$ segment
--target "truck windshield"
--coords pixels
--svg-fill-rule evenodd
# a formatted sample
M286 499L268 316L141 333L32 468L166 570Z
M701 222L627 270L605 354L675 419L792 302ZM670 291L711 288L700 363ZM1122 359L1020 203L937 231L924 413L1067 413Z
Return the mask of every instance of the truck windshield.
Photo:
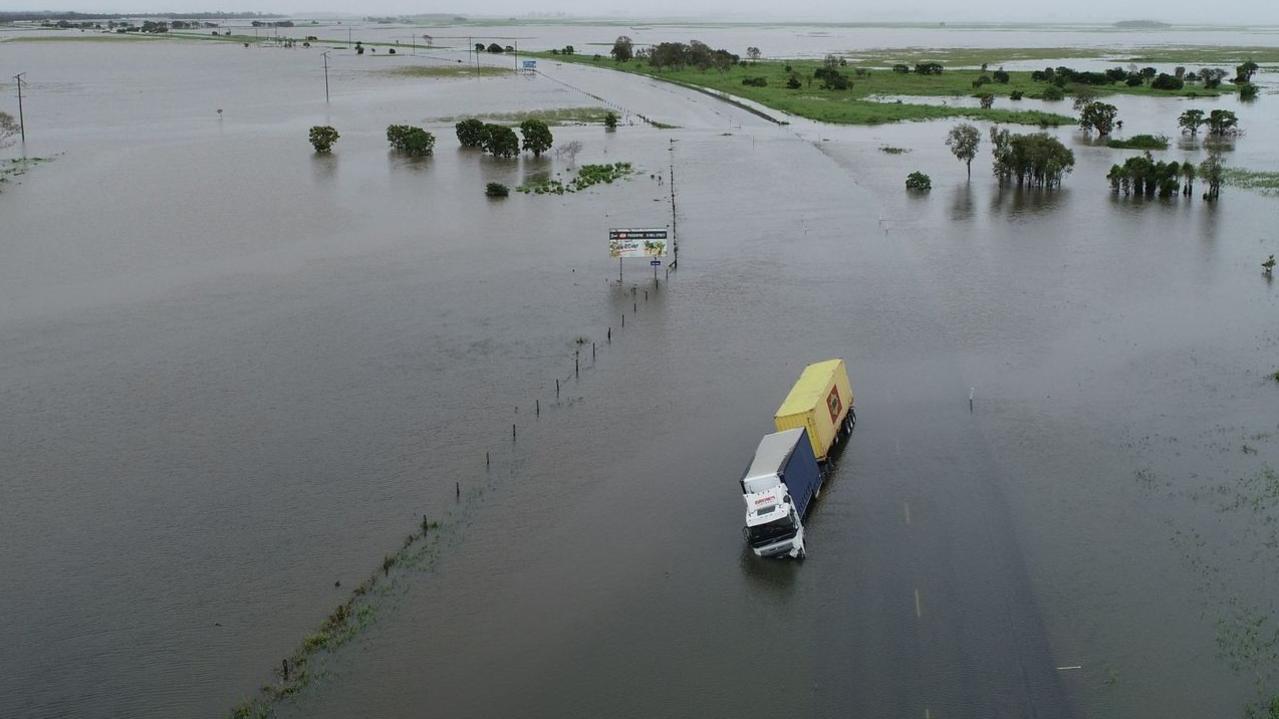
M792 512L791 514L764 524L748 527L748 541L752 546L757 547L773 543L794 536L797 531Z

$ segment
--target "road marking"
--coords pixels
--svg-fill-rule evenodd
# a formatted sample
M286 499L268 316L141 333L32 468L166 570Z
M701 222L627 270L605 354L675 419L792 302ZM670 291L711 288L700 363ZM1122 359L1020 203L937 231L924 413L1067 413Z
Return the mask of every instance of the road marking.
M925 719L931 719L931 715L930 711L927 707L925 710Z
M1078 665L1076 666L1065 666L1057 667L1057 671L1081 670L1083 666Z
M895 440L895 443L896 453L899 458L901 454L900 444L900 440Z
M907 525L911 525L911 517L910 510L908 502L903 501L903 504L905 516L905 521Z
M920 594L917 588L914 591L915 606L915 610L917 618L919 618L922 616L921 607Z

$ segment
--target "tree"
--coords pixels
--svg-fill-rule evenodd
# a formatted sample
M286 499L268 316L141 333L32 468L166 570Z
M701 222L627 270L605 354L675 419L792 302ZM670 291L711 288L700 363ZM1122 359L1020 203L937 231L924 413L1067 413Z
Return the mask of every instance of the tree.
M802 86L801 82L797 74L791 73L787 79L786 86L789 89L800 89Z
M929 176L919 171L914 171L908 175L905 183L907 190L920 191L927 191L931 189L931 180Z
M12 137L20 133L20 128L18 122L8 113L0 111L0 148L5 147L12 143Z
M981 138L980 131L974 125L967 123L961 123L951 129L945 142L957 159L966 163L969 178L971 178L971 164L977 153Z
M431 154L436 140L433 135L422 128L406 125L389 125L386 132L388 141L395 150L410 156L419 157Z
M944 69L941 63L934 62L927 62L923 63L917 63L915 66L915 73L922 75L926 75L941 74Z
M1100 102L1093 102L1085 106L1081 114L1079 123L1086 133L1094 129L1102 136L1109 135L1113 129L1118 112L1115 106Z
M1080 88L1074 92L1072 101L1074 110L1079 111L1083 110L1088 105L1097 101L1097 95L1093 90L1085 88Z
M456 123L455 128L458 140L462 147L467 148L482 148L484 145L485 124L479 119L471 118Z
M995 71L992 76L995 82L1003 84L1009 83L1010 79L1010 75L1002 67Z
M337 130L330 126L312 126L309 132L309 140L317 153L325 154L329 153L340 136Z
M486 49L488 53L496 54L500 54L504 52L504 48L496 42L493 42L488 45Z
M756 62L760 59L762 53L758 47L751 46L753 47L748 47L746 52L747 56L751 61Z
M1208 128L1208 135L1216 137L1221 137L1238 134L1238 119L1234 112L1226 110L1216 109L1210 112L1206 121Z
M1242 84L1249 83L1255 73L1259 68L1258 64L1250 60L1236 67L1236 77L1233 81L1237 84Z
M1075 162L1074 153L1055 138L1045 133L1014 135L1008 131L992 127L991 132L994 159L993 170L1001 185L1016 179L1017 186L1029 185L1033 187L1053 188L1060 186L1063 176L1071 171Z
M567 157L569 167L574 166L576 157L582 149L583 145L580 141L574 140L560 146L555 149L555 153L557 157Z
M1218 198L1224 175L1224 166L1219 152L1211 152L1206 160L1199 165L1199 175L1208 187L1202 199L1211 201Z
M543 121L532 117L521 122L519 128L523 138L522 149L532 152L536 158L551 148L553 144L553 137L548 125Z
M486 196L493 198L506 198L509 194L509 189L505 184L494 182L489 182L486 186Z
M1205 88L1210 89L1217 88L1227 74L1225 70L1218 68L1204 68L1199 74Z
M1196 135L1200 126L1205 123L1204 110L1192 109L1182 112L1178 120L1178 124L1184 134Z
M1183 195L1188 197L1192 195L1194 181L1196 177L1196 166L1192 163L1188 161L1181 164L1181 172L1183 179Z
M514 157L519 154L519 140L514 130L507 126L492 124L484 124L484 150L497 157L506 158Z
M981 109L989 109L992 107L995 98L993 94L989 93L985 93L978 96L979 98Z
M485 52L485 47L483 43L476 43L474 47L476 53Z
M1059 101L1063 100L1065 96L1063 91L1058 87L1054 85L1051 85L1042 92L1041 97L1043 101Z
M604 124L607 130L615 130L618 125L618 117L615 112L609 111L604 115Z
M610 53L617 62L625 62L631 60L634 56L632 39L624 35L617 38Z
M1184 81L1180 78L1164 73L1160 73L1151 83L1152 89L1165 90L1181 90L1184 86Z
M1244 83L1239 85L1239 98L1241 101L1248 102L1256 99L1259 92L1258 86L1249 82L1250 83Z

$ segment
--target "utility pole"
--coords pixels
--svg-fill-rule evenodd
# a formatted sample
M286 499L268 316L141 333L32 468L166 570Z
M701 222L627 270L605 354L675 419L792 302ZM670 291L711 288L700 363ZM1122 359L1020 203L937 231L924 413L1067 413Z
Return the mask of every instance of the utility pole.
M330 98L329 91L328 65L327 61L328 59L329 51L324 51L322 55L324 62L325 85L326 97L326 104L328 103Z
M23 76L26 72L15 75L14 77L17 83L18 94L19 114L21 138L22 141L25 145L25 125L23 109L22 92Z

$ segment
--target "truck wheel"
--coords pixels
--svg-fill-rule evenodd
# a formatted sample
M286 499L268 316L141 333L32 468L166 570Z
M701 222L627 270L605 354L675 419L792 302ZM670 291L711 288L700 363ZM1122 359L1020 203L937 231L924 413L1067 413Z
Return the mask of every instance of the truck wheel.
M806 558L806 549L801 548L796 558L801 561Z

